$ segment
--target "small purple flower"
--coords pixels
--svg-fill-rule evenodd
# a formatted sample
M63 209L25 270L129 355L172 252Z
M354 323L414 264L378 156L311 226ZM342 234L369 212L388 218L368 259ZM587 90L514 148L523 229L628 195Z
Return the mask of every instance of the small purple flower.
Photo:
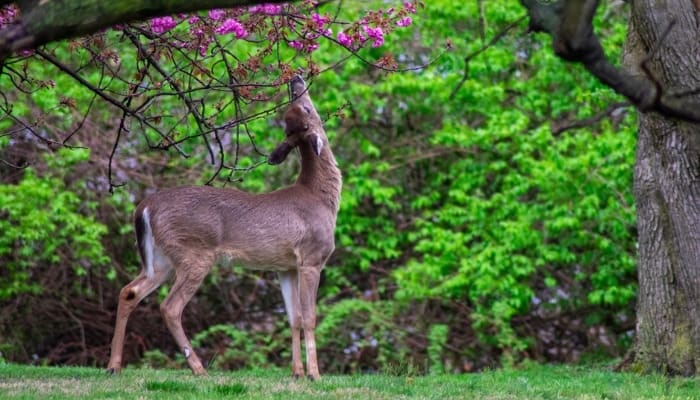
M199 27L192 27L194 28L190 29L190 33L192 36L200 38L204 36L204 32L205 33L203 29Z
M248 9L251 14L255 14L274 15L280 14L284 6L275 4L263 4L259 5L253 6Z
M406 27L412 24L412 20L410 16L408 16L398 20L396 23L397 26L402 27Z
M189 24L194 24L198 22L199 21L199 17L197 16L191 16L188 20Z
M337 36L338 42L342 45L346 47L350 47L353 42L352 38L341 31L342 32L339 32Z
M215 29L215 33L222 35L230 33L234 33L236 37L240 39L248 35L248 32L242 24L236 20L232 18L228 18L217 28Z
M297 50L301 50L304 48L304 44L300 41L293 40L288 43L290 47L291 47Z
M161 34L170 30L178 24L170 15L165 17L154 18L150 20L151 28L153 32L157 34Z
M13 5L9 5L0 7L0 27L1 27L14 21L17 15L17 8Z
M216 21L220 20L223 16L224 15L224 11L221 9L210 9L208 13L209 18Z
M404 4L407 11L413 14L417 12L416 11L415 4L408 1L404 2Z
M323 28L323 27L326 23L330 22L330 18L328 17L322 16L318 13L314 13L311 18L317 25L319 28Z
M373 28L367 26L363 26L363 29L367 35L369 39L373 39L372 47L380 47L384 42L383 29L382 31L381 27Z
M205 57L207 53L209 45L209 42L206 42L199 45L199 52L202 57Z

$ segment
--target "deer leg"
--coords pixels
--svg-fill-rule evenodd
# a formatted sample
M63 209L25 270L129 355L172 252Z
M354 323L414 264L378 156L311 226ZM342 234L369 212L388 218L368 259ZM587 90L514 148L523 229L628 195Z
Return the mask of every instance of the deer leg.
M314 332L316 321L316 300L321 268L317 267L305 267L303 266L299 268L299 295L301 307L306 352L307 376L311 379L319 379L320 375L317 361L316 346Z
M168 295L160 307L163 317L167 326L178 346L182 350L189 366L195 375L204 375L206 372L199 358L193 350L190 341L186 336L182 327L182 312L201 284L209 270L209 265L205 266L201 264L187 264L188 268L181 268L176 270L176 277L175 282Z
M122 288L120 292L114 334L111 346L110 359L107 369L107 373L119 373L121 369L123 348L128 318L137 305L147 296L167 279L171 268L161 268L154 271L154 275L149 279L143 271L131 282Z
M301 346L300 342L302 319L301 308L298 287L298 273L296 270L279 272L280 285L291 330L292 336L292 376L298 378L304 375L304 371L301 356Z

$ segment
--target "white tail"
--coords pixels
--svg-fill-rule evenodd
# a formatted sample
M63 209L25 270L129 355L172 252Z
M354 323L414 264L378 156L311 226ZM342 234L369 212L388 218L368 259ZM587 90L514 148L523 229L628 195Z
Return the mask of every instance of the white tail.
M138 239L137 240L141 256L147 279L152 279L154 275L154 247L155 247L149 219L148 209L144 208L142 215L143 237Z
M341 176L320 119L306 90L306 83L298 76L289 82L293 100L285 115L286 138L269 156L269 164L277 164L283 161L292 149L298 148L301 156L301 171L295 184L270 193L253 194L233 189L206 187L181 187L164 190L144 199L136 209L134 220L137 240L144 270L139 276L121 290L108 370L113 373L121 370L123 345L128 317L139 302L164 282L174 270L175 281L169 294L160 307L167 326L195 374L204 374L205 370L184 332L181 323L182 312L217 259L224 255L249 268L277 271L292 332L292 374L303 377L304 371L301 359L301 328L305 337L308 377L319 378L314 332L316 315L316 297L321 271L334 248L334 233L341 189Z

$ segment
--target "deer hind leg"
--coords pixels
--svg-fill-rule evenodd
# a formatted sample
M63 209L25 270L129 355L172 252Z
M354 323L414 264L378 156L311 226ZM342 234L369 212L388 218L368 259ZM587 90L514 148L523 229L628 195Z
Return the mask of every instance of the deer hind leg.
M176 276L174 284L165 300L161 304L160 309L167 326L178 346L182 351L189 366L195 375L204 375L206 372L199 358L194 351L190 342L184 332L182 325L182 312L199 287L209 271L214 260L212 257L203 256L198 259L193 257L187 259L192 262L179 263L176 268Z
M298 271L299 277L299 294L302 316L306 351L307 375L312 380L321 378L320 376L317 359L314 331L316 323L316 299L320 278L321 266L313 266L309 267L301 266Z
M131 282L122 288L119 295L117 314L113 339L111 345L110 360L107 368L107 372L113 374L120 372L122 365L122 356L127 323L130 315L137 305L147 296L157 288L168 278L170 271L170 265L164 262L160 267L155 269L153 276L148 277L144 270Z
M304 371L301 356L301 346L300 342L302 322L301 306L299 295L299 290L298 270L279 272L280 285L292 334L292 376L298 378L304 375Z

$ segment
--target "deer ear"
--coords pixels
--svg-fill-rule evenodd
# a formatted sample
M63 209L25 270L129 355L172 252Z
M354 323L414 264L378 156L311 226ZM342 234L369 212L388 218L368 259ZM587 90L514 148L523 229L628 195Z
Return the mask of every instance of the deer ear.
M292 149L293 147L286 140L279 145L275 149L268 157L268 163L272 165L279 164L284 161Z
M313 150L316 154L318 156L320 156L322 150L324 145L323 139L318 135L316 134L311 134L307 136L307 139Z

